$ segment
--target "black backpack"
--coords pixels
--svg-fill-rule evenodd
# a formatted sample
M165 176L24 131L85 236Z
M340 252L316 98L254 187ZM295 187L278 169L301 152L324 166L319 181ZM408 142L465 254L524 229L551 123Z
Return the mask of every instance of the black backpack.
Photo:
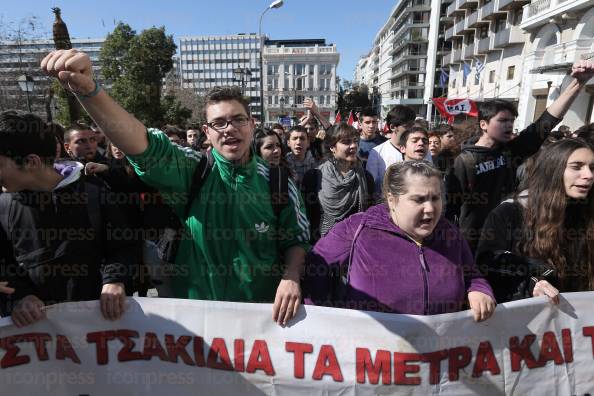
M174 264L181 240L192 238L182 221L176 216L174 222L171 227L166 228L156 245L158 258L168 264ZM269 167L269 185L273 211L278 222L280 214L284 208L288 205L289 199L289 173L286 167ZM199 163L194 172L191 186L184 211L184 220L188 217L193 202L198 195L203 184L206 180L214 164L214 158L211 152L207 150L206 154L201 156Z

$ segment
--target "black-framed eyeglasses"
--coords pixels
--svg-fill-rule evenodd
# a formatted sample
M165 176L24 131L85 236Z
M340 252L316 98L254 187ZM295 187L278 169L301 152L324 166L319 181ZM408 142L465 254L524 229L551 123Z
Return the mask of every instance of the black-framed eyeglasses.
M230 124L237 128L243 127L247 125L250 119L246 117L238 117L228 120L218 119L214 121L206 123L207 126L213 129L218 132L225 130Z

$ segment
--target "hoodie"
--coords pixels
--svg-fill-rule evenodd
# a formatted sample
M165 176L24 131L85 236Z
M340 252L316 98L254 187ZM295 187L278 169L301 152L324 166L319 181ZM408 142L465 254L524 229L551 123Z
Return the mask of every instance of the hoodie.
M494 297L490 286L477 270L470 249L457 228L443 218L439 220L432 234L419 245L408 237L390 218L388 205L382 204L370 208L365 212L356 214L337 224L326 236L319 240L306 259L306 268L303 286L306 303L364 310L408 314L428 315L455 312L463 309L467 292L478 291ZM347 285L338 284L336 274L347 277Z
M453 167L447 177L447 201L446 218L458 223L465 237L474 252L484 222L488 214L504 199L516 189L517 185L516 172L519 165L530 156L536 153L551 131L561 120L545 111L539 119L522 131L517 138L495 148L491 148L475 145L479 137L474 137L463 145L462 151L455 161Z
M4 273L9 275L5 278L17 291L11 296L0 295L3 315L9 314L15 302L29 294L37 295L45 304L100 299L102 285L109 283L126 283L126 291L131 292L130 285L131 266L137 262L134 248L136 241L119 236L127 226L126 215L111 201L109 192L98 183L90 182L82 175L83 165L75 161L57 161L53 167L63 178L52 191L24 191L0 194L0 227L3 234L7 237L10 253L2 263Z

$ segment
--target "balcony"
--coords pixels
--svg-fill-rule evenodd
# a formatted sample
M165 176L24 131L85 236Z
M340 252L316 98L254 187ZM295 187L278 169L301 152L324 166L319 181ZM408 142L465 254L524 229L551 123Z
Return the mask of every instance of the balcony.
M478 9L476 10L466 18L466 27L469 28L473 28L476 26L479 19L478 18L479 11Z
M473 44L468 44L465 46L464 53L464 58L467 59L472 59L473 56L474 58L475 52L475 43L471 43Z
M447 42L447 40L451 40L454 35L454 26L452 26L445 31L445 36L444 38Z
M464 9L468 7L468 3L475 3L479 0L454 0L446 9L446 15L448 16L452 16L456 14L460 14L464 15Z
M465 23L465 19L462 19L454 25L454 35L462 35L463 31L464 33Z
M536 29L548 23L552 18L557 19L565 13L574 14L579 11L582 12L586 12L588 8L594 7L594 0L537 0L524 6L521 28L525 30L531 30Z
M537 0L530 4L528 8L528 16L531 17L535 16L549 10L550 7L551 9L551 0Z
M521 8L525 5L530 3L530 0L499 0L499 9L503 11L509 11L515 9Z
M449 17L453 16L454 13L456 9L456 1L453 1L446 9L446 16Z
M479 40L477 44L477 53L480 54L485 54L491 52L493 49L492 41L492 37L486 37L484 38Z
M410 67L404 66L395 70L392 70L392 73L390 79L395 79L403 76L409 74L415 74L424 73L425 71L426 70L421 70L420 67L414 67L416 66Z
M462 59L462 49L457 49L452 52L453 54L452 59L452 63L457 63L461 61Z
M504 48L511 45L517 44L521 44L525 43L523 31L517 26L512 26L495 34L494 39L493 48Z
M458 0L456 1L458 8L462 9L466 9L471 7L476 4L478 4L478 0Z
M506 11L500 11L499 6L499 4L500 0L493 0L487 4L483 5L480 10L481 12L481 19L486 20L490 20L495 18L500 15L504 15Z
M442 58L442 65L448 65L452 63L453 63L452 58L452 52L447 52L449 53L444 54Z

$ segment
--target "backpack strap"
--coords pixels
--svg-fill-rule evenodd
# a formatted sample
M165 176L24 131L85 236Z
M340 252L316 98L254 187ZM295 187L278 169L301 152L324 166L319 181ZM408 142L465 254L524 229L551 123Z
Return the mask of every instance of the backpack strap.
M475 187L476 177L476 162L474 156L468 152L464 151L459 154L460 159L461 159L467 172L467 185L461 187L468 189Z
M10 216L10 208L12 204L12 193L0 193L0 227L10 241L11 237Z
M277 223L281 212L289 203L289 171L284 167L274 166L276 167L270 167L269 176L269 186L273 211L277 219Z
M201 188L208 176L211 170L214 165L214 158L213 154L209 150L203 155L201 156L198 165L195 170L192 177L191 185L186 204L184 211L184 219L188 217L192 204L194 200L200 192Z

